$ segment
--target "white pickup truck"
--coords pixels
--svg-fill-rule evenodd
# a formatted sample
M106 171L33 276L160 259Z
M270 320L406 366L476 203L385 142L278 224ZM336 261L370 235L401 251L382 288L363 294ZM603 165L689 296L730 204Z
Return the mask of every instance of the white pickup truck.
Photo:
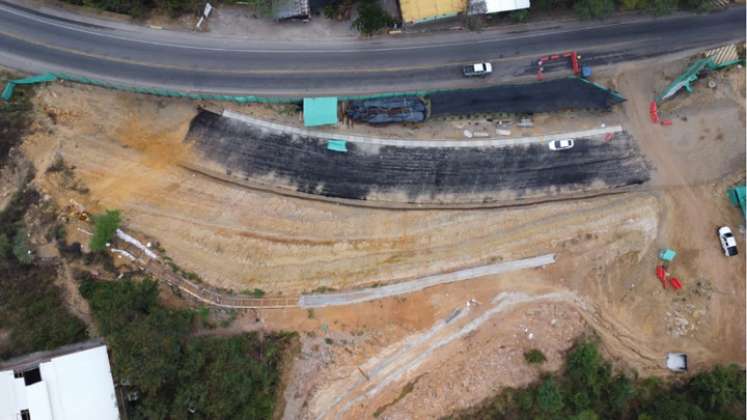
M492 73L492 67L491 63L484 62L482 63L477 63L467 66L463 66L463 75L466 77L483 77L488 75Z

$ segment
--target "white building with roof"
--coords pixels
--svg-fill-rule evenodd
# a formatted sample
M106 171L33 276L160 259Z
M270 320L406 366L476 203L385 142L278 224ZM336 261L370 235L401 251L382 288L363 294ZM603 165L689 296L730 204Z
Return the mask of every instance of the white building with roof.
M468 14L473 15L479 15L497 13L531 8L530 0L470 0Z
M0 371L0 420L119 420L119 414L106 345L100 345L95 347L55 357L37 359L33 362L26 362L15 367Z

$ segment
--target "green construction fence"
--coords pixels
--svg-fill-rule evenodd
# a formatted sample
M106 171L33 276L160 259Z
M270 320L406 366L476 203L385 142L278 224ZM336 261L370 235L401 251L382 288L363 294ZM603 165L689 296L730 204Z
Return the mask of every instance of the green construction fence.
M303 97L267 97L251 95L228 95L186 92L153 87L144 87L132 86L64 73L56 72L52 72L34 76L7 82L0 96L3 100L8 101L12 98L13 92L16 85L31 84L49 82L60 80L129 92L167 97L201 100L235 102L241 104L255 103L278 104L303 103ZM412 96L425 97L431 94L442 92L449 92L470 89L455 89L438 89L391 93L384 93L361 95L337 96L340 101L362 100L393 97ZM609 90L593 83L598 89ZM625 99L616 92L611 91L616 96ZM582 78L577 78L585 82L592 83Z

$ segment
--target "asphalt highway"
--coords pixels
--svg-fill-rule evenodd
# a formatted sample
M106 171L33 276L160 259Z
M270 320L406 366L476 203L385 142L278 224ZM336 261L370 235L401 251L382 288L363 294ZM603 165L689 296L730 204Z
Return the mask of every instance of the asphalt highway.
M382 38L370 40L345 39L297 41L260 41L182 32L160 31L134 26L60 16L26 8L0 0L0 64L31 72L62 71L126 83L212 93L289 95L308 93L355 93L377 91L408 90L452 86L476 86L513 80L533 74L532 62L541 55L570 49L582 51L590 64L597 65L643 58L745 39L745 9L741 6L706 15L683 15L662 19L643 18L638 20L588 24L535 31L500 30ZM460 64L479 60L491 60L496 74L484 80L464 80L460 73Z

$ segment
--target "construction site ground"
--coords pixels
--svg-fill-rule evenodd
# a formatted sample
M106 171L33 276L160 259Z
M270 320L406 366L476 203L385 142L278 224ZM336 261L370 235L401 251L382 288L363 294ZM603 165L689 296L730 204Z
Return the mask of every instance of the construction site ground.
M674 122L669 128L650 123L647 104L687 62L621 65L607 82L629 99L610 114L580 112L534 117L535 129L511 130L522 136L580 130L606 124L620 124L634 136L653 171L650 189L618 195L513 208L460 211L392 211L343 206L264 193L194 174L179 166L180 161L195 156L182 141L196 112L196 103L113 92L96 88L56 84L37 89L35 122L22 147L37 168L36 184L63 208L73 200L94 212L116 207L122 211L127 229L143 240L157 241L176 264L199 275L208 284L238 291L259 288L272 296L293 295L323 288L340 290L400 281L489 263L554 253L557 261L549 266L434 287L409 295L332 308L245 311L228 327L214 331L220 335L263 328L302 331L302 349L290 372L284 398L286 418L358 418L375 414L383 418L432 418L474 404L506 386L520 386L561 365L562 353L580 333L595 331L617 367L632 368L644 375L667 375L663 362L667 351L686 351L693 369L726 362L745 363L745 260L723 257L714 228L728 224L738 235L738 245L744 250L744 217L725 197L726 188L745 179L744 69L736 68L711 76L718 86L711 90L702 79L691 95L682 94L661 108ZM382 131L396 137L456 138L472 120L428 122L421 127L387 127ZM685 284L682 290L663 289L654 274L659 248L671 247L679 253L669 270ZM299 118L286 107L234 106L235 110L278 121L292 121ZM549 359L540 369L524 364L523 352L533 347L542 350ZM71 227L68 240L88 241L85 233ZM60 156L69 170L45 172ZM383 133L377 129L355 125L345 131Z

